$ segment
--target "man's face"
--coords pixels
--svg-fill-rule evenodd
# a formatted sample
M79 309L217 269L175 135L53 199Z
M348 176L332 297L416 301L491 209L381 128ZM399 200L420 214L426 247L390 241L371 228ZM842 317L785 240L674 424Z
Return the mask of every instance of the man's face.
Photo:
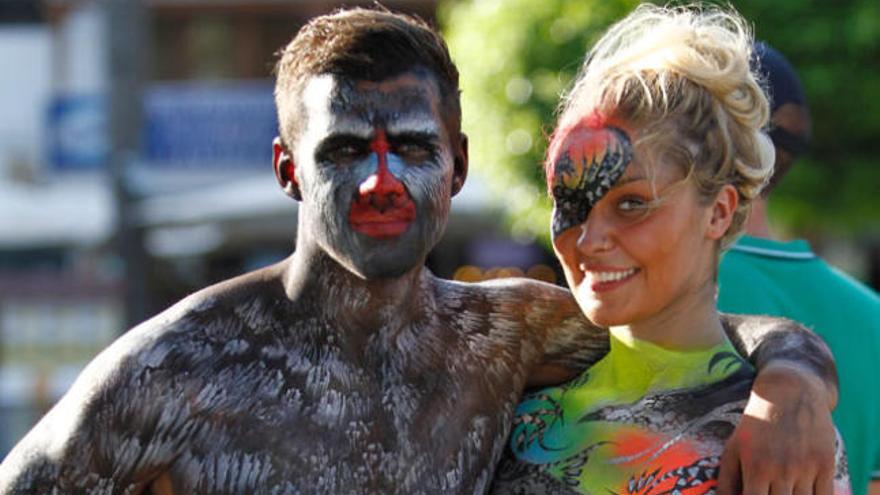
M421 72L413 71L378 82L351 81L332 75L313 76L302 93L305 122L292 156L302 197L300 209L300 229L306 229L321 248L343 266L364 279L399 277L423 262L428 252L439 240L447 223L454 174L461 172L453 164L465 158L458 136L453 139L441 116L439 91L434 77Z
M774 140L776 155L776 167L785 170L789 168L801 153L805 151L811 131L811 121L808 109L800 104L792 103L785 103L772 113L771 119L772 125L777 131L782 131L781 136L777 135Z

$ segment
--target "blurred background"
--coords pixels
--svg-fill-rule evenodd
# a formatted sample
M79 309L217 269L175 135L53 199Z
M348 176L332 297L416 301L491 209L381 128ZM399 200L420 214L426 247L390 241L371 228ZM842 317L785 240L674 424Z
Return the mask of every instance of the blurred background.
M274 55L309 18L355 2L303 0L0 0L0 339L0 458L64 392L87 361L126 329L203 286L280 260L291 253L296 231L296 203L282 194L271 172L271 141L277 130L272 94ZM464 190L455 198L448 232L427 263L438 276L470 281L520 275L562 284L558 266L547 248L549 212L539 165L558 98L577 70L586 49L608 24L633 8L637 2L616 0L386 0L386 7L416 14L442 27L462 75L464 126L470 137L471 174ZM814 140L809 156L800 160L771 203L771 215L779 232L809 239L820 255L877 289L880 284L880 169L877 165L880 128L880 4L873 0L821 2L748 0L732 2L754 24L757 35L787 54L804 80L814 119Z

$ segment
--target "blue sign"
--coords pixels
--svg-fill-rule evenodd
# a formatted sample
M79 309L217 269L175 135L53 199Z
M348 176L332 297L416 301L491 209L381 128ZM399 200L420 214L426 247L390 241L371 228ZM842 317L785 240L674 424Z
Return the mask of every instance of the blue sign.
M266 82L238 82L220 83L186 82L151 84L144 91L143 157L139 162L150 168L262 168L271 162L271 141L278 133L272 83ZM55 95L48 111L50 142L50 162L54 168L65 170L90 170L102 168L108 163L111 148L108 123L108 106L106 96L99 94Z
M145 124L144 133L144 151L146 164L151 167L202 168L208 170L215 168L266 167L271 161L271 141L278 133L272 86L269 82L201 83L172 83L152 85L144 95Z
M49 161L54 168L64 170L90 170L103 167L107 162L110 150L107 129L107 107L105 98L98 94L82 94L78 95L56 95L50 103L48 113L50 142Z

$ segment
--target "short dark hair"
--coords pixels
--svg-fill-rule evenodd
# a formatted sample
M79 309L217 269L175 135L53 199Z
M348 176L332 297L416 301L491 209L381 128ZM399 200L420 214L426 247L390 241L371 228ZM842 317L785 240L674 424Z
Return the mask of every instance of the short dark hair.
M353 80L380 81L416 68L427 68L436 78L447 125L455 135L460 131L459 73L449 54L445 41L433 28L420 18L377 8L354 8L339 10L327 15L316 17L302 27L292 41L280 51L275 70L276 74L275 98L277 108L281 138L287 146L292 146L302 123L301 94L308 79L314 75L330 74Z

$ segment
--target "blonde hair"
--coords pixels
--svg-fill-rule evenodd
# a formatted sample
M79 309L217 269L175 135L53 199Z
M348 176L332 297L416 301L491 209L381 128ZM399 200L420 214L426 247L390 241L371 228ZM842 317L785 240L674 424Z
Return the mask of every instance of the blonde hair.
M753 38L746 21L734 11L693 6L671 8L642 4L628 16L611 27L588 54L578 78L561 104L556 136L590 116L622 121L639 130L639 147L647 142L658 143L659 160L686 166L686 175L695 182L703 200L711 201L725 184L732 184L738 191L739 203L731 225L721 242L721 248L727 247L741 231L752 199L757 196L772 174L775 156L772 143L762 131L769 119L769 104L756 75L750 67ZM551 141L550 152L557 147Z

